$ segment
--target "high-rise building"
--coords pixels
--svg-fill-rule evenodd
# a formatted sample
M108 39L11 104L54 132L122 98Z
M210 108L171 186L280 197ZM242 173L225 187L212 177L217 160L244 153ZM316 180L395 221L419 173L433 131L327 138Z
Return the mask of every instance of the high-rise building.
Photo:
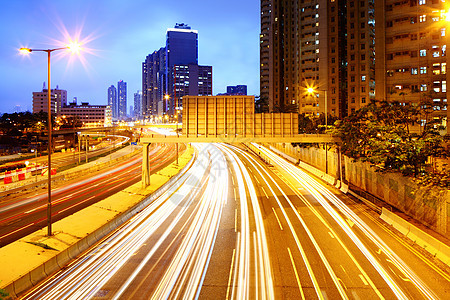
M111 85L108 89L108 106L110 107L112 114L112 118L115 119L118 117L118 109L117 94L117 90L115 86L113 85Z
M142 114L141 110L142 104L142 92L140 91L136 91L138 92L134 93L134 112L133 117L136 119L140 119Z
M416 103L424 99L430 99L436 104L434 116L448 119L448 109L442 108L447 102L447 67L447 57L446 52L448 29L444 21L445 3L437 1L376 1L372 0L356 1L326 1L322 0L308 1L261 0L261 17L260 54L261 60L260 75L261 97L269 100L271 110L291 111L297 109L300 113L313 114L324 113L326 108L328 115L343 117L368 104L372 99ZM308 95L305 91L307 87L317 88L317 95ZM325 94L328 101L325 106Z
M344 116L369 102L369 98L374 98L374 25L373 1L307 1L261 0L261 24L260 47L261 62L260 73L261 97L268 98L271 111L297 111L301 113L317 115L326 111L329 115ZM308 87L317 89L317 94L309 95L305 92ZM325 106L325 95L327 95L327 102Z
M62 90L57 87L55 89L51 89L51 113L53 114L60 115L62 107L67 105L67 90ZM46 89L44 84L44 87L41 92L33 92L33 113L37 113L41 111L48 112L48 89Z
M385 99L389 101L398 101L402 103L413 102L417 103L423 100L432 100L435 105L434 116L448 120L449 109L443 108L448 102L450 90L446 87L450 79L447 70L448 56L446 50L449 38L448 25L445 14L448 9L447 3L440 1L432 1L418 0L420 1L396 2L392 1L380 2L375 2L376 34L375 54L376 86L375 91L377 99Z
M142 118L145 119L152 115L158 114L158 102L162 103L165 92L165 48L161 48L146 57L146 59L143 63L142 70Z
M127 83L122 80L121 79L118 83L117 89L118 109L118 113L117 118L122 120L126 118L127 116Z
M143 79L142 114L144 118L152 114L162 113L172 115L174 115L176 106L182 106L181 97L185 95L212 95L212 66L198 66L198 32L185 24L176 24L174 28L168 28L166 35L166 46L148 56L143 64ZM158 108L162 108L160 112Z

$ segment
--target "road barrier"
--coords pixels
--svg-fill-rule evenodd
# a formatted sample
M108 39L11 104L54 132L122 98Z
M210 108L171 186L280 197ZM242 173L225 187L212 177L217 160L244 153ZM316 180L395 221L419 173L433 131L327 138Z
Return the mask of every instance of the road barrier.
M383 207L381 212L380 218L417 244L449 266L450 266L450 247L420 229L402 218L394 213Z

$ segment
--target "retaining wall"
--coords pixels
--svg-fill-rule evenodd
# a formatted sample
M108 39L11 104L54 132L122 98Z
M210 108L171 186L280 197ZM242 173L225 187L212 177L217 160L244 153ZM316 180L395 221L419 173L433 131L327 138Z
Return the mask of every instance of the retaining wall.
M450 191L434 187L432 188L420 186L416 184L409 178L396 173L383 173L377 172L371 167L369 163L365 163L343 156L342 160L343 170L343 179L349 184L357 187L379 198L435 231L445 236L450 237ZM290 144L282 143L277 144L272 144L273 147L285 153L322 171L325 171L325 150L321 148L304 148L294 147ZM339 169L338 154L333 150L328 150L328 173L335 178L339 178Z

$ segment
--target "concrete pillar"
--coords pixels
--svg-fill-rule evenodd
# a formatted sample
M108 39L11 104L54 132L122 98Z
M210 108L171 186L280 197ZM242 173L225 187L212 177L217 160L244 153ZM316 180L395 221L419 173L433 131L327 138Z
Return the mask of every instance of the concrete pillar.
M149 152L149 148L150 144L144 144L143 147L143 151L142 170L142 176L141 183L142 181L142 186L144 189L148 186L150 185L150 169Z

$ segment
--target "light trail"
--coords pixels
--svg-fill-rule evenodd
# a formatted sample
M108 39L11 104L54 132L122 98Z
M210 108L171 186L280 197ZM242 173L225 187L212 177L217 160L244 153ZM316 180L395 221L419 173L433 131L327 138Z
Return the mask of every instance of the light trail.
M424 296L430 299L436 299L437 297L407 265L404 261L400 259L372 229L337 197L313 178L297 167L289 163L271 151L262 146L254 144L261 152L269 158L274 165L283 170L286 171L306 189L311 192L313 196L341 227L382 277L394 293L398 299L409 299L386 269L373 254L356 235L343 217L331 206L330 202L338 208L341 213L342 213L362 230L364 234L382 250L402 273L405 275ZM365 279L370 279L366 275Z

